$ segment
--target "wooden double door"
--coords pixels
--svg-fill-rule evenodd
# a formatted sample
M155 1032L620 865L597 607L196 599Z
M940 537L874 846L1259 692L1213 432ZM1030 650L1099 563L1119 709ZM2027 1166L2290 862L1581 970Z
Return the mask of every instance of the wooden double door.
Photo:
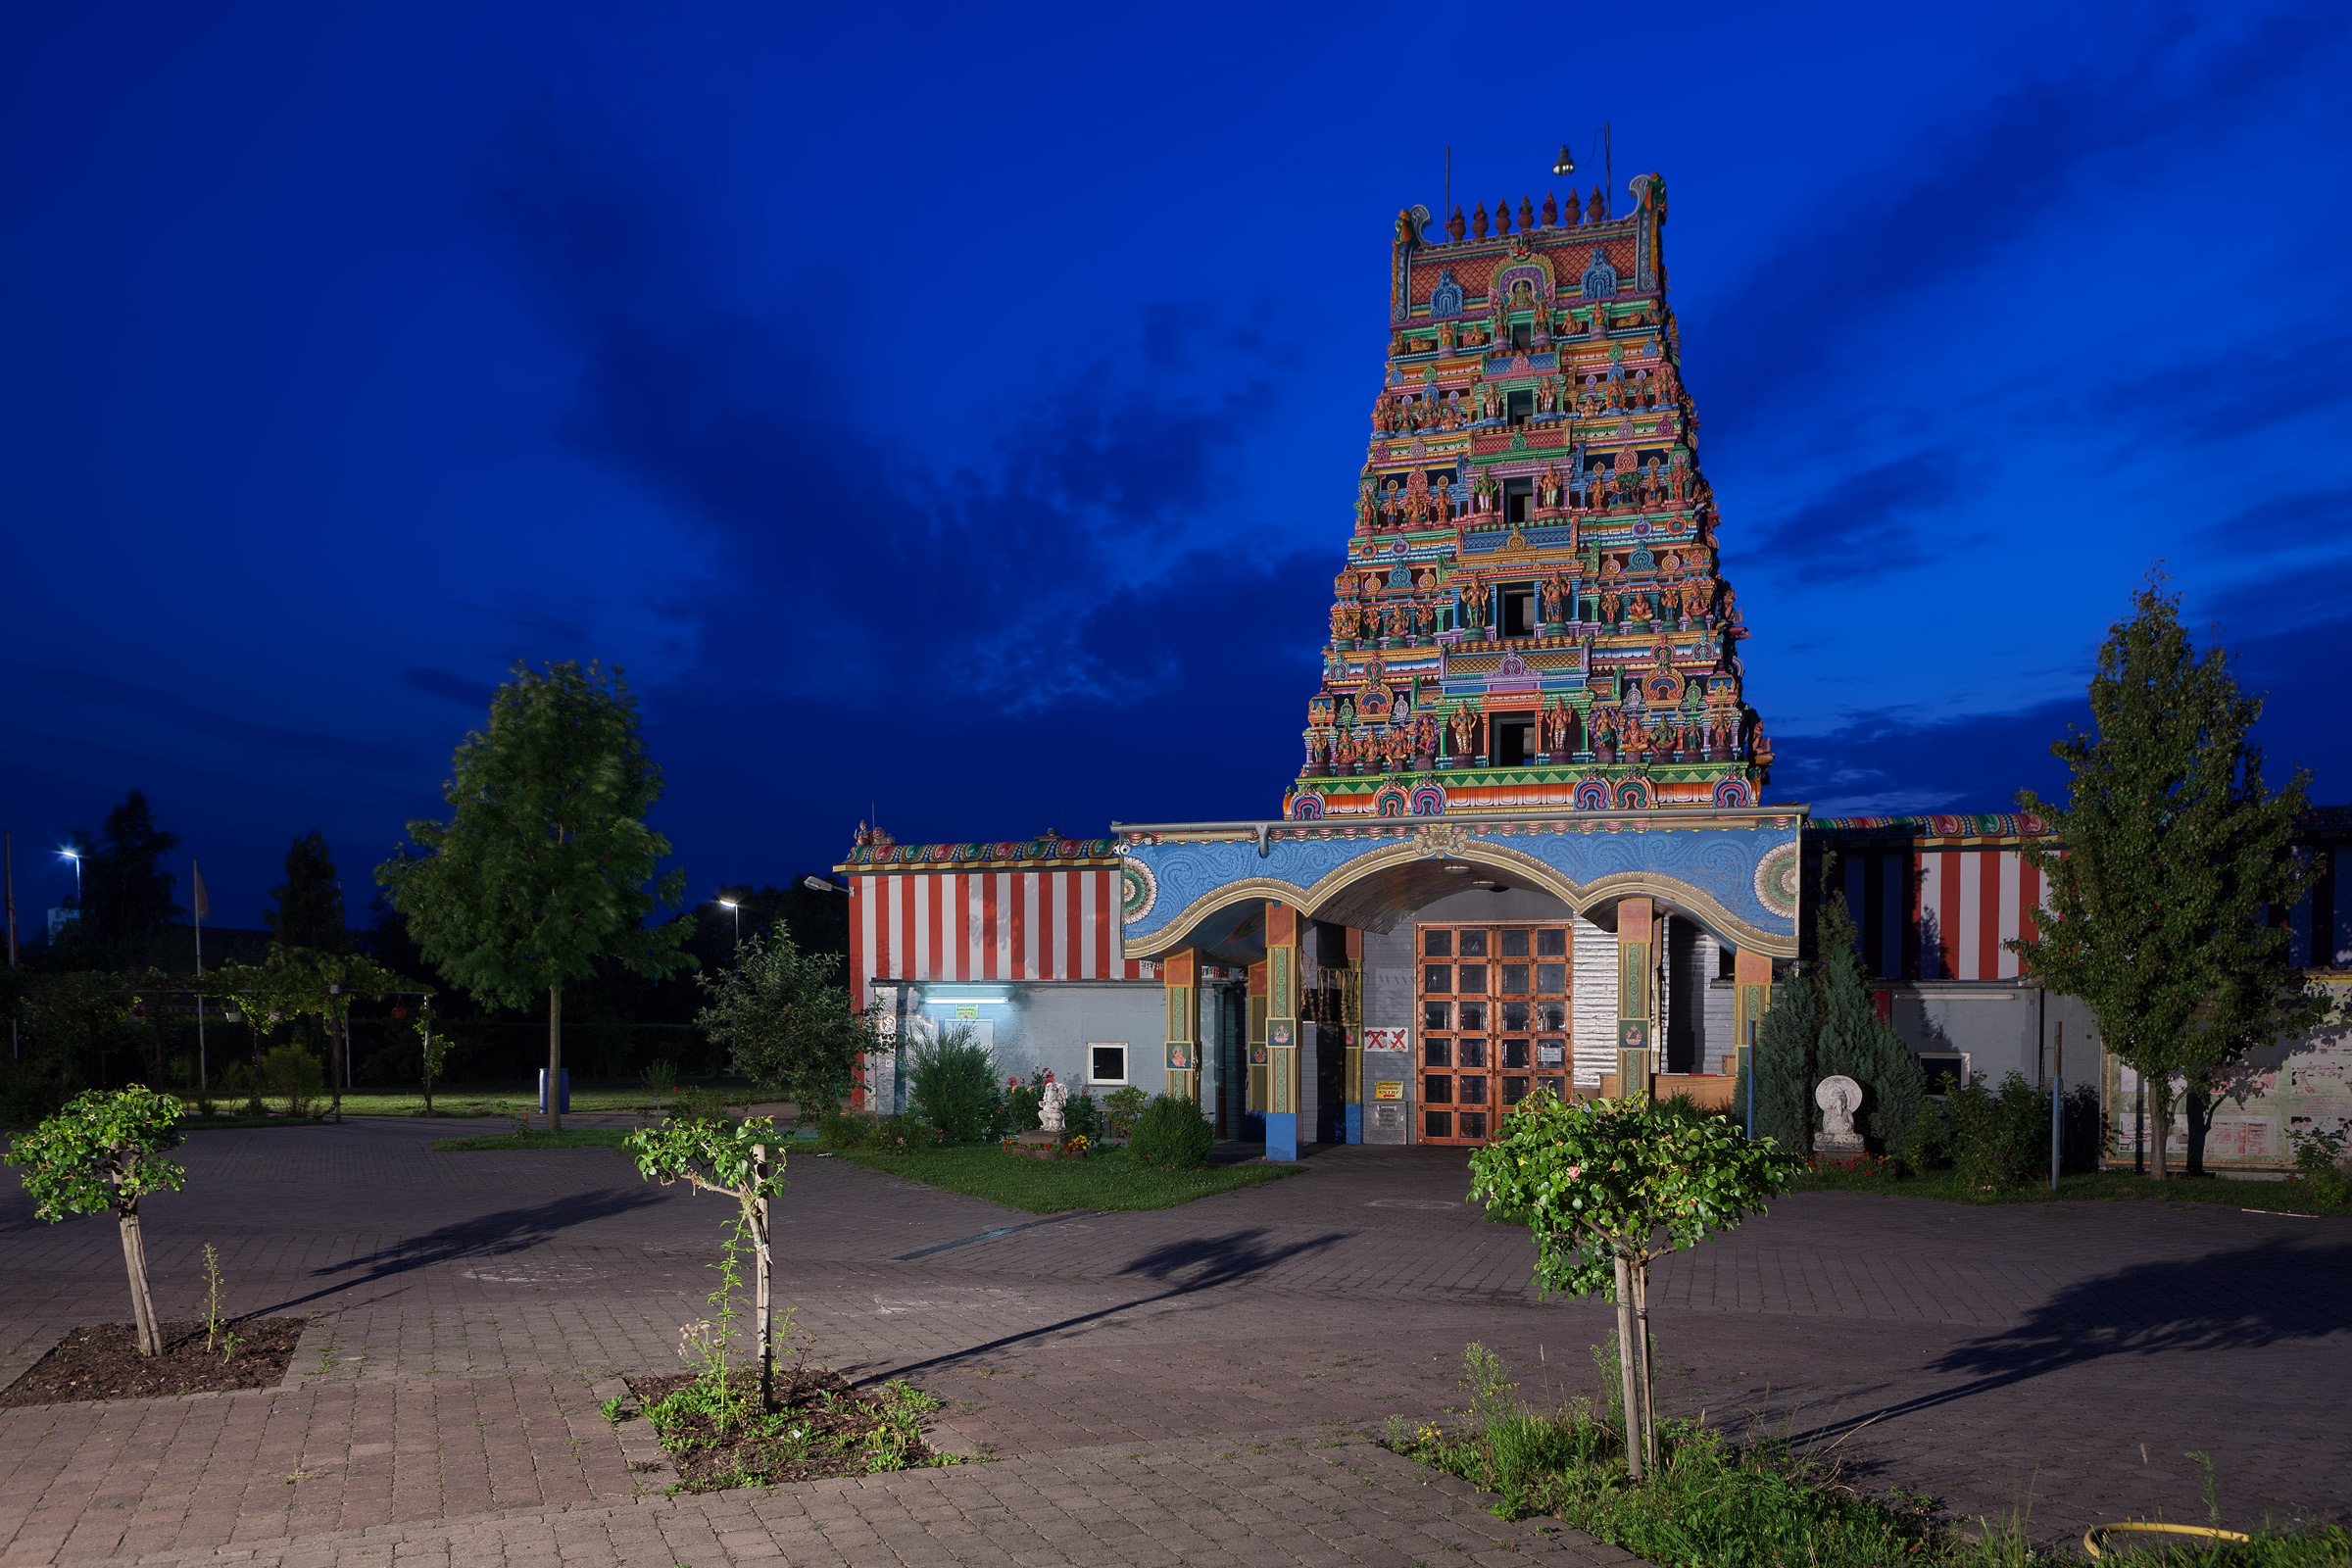
M1426 1143L1476 1145L1491 1139L1499 1116L1540 1085L1566 1099L1572 968L1568 925L1518 924L1489 925L1425 924L1417 926L1421 1138Z

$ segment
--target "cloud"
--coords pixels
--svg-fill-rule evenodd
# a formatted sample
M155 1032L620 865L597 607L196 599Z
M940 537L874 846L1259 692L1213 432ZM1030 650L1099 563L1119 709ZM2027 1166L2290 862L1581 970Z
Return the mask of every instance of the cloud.
M1920 560L1921 534L1914 518L1962 497L1966 488L1961 466L1950 452L1929 452L1904 457L1847 476L1826 494L1780 519L1753 548L1767 569L1817 581L1848 582L1902 569Z
M686 222L541 123L514 128L480 207L583 362L562 434L571 445L643 485L719 540L726 564L703 610L704 677L789 680L815 655L827 686L881 693L916 685L1024 705L1126 684L1100 642L1085 659L1067 658L1068 631L1131 585L1163 571L1162 539L1198 539L1240 492L1224 479L1276 392L1268 347L1254 371L1229 332L1205 355L1195 346L1220 328L1197 310L1154 305L1053 387L1003 390L1025 405L986 466L941 473L909 455L893 429L862 427L851 415L854 365L827 358L829 344L851 353L866 304L847 279L802 284L835 302L822 318L785 329L719 304L684 259ZM911 426L970 396L970 388L904 377L891 386ZM954 330L950 304L926 299L893 307L940 312L940 331ZM923 371L960 384L968 370L926 357ZM1200 384L1184 371L1196 359L1217 367L1221 381Z
M488 684L470 680L451 672L424 666L410 666L401 672L401 681L415 689L479 710L487 710L496 688Z
M2200 445L2235 439L2352 400L2352 332L2319 336L2268 337L2244 343L2199 361L2176 365L2100 388L2081 401L2082 411L2107 420L2133 419L2135 443L2153 438Z
M1892 177L1855 199L1841 220L1804 223L1786 250L1762 263L1744 284L1715 299L1702 319L1709 342L1693 386L1710 417L1733 427L1770 416L1787 406L1776 389L1806 378L1843 333L1824 329L1827 322L1849 328L1886 305L1979 271L2075 193L2078 175L2094 160L2167 135L2195 139L2237 125L2287 78L2317 68L2352 24L2352 11L2314 3L2265 19L2231 41L2216 43L2175 19L2134 48L2120 42L2104 71L2084 70L2025 85L1972 115L1942 147L1909 152L1899 167L1913 177Z
M247 746L258 746L291 756L350 765L380 772L405 772L414 760L405 753L342 737L251 722L205 709L176 694L82 671L56 668L18 666L19 690L45 690L80 703L99 704L172 725L184 732Z

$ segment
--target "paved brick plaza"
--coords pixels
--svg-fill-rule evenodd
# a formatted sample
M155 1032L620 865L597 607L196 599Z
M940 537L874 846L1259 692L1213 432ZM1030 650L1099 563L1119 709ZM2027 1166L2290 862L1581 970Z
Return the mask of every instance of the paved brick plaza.
M160 1311L193 1316L204 1241L222 1250L233 1308L312 1315L283 1389L153 1401L0 1411L0 1566L124 1557L170 1562L849 1563L1408 1564L1454 1545L1483 1561L1629 1562L1575 1533L1494 1520L1470 1493L1363 1442L1385 1417L1438 1414L1469 1339L1504 1349L1534 1396L1595 1388L1588 1347L1608 1333L1607 1307L1533 1298L1528 1240L1464 1208L1458 1152L1330 1150L1300 1178L1153 1213L1087 1216L933 1252L929 1248L1030 1218L832 1161L797 1156L781 1237L784 1294L825 1359L862 1377L901 1369L951 1403L943 1437L991 1463L694 1498L646 1494L593 1391L617 1371L674 1368L677 1326L699 1315L723 1206L642 1183L614 1152L432 1154L416 1122L376 1121L336 1128L205 1134L189 1145L190 1191L147 1207ZM2193 1204L2079 1204L1979 1209L1845 1194L1798 1198L1671 1268L1659 1316L1663 1393L1674 1411L1838 1444L1876 1486L1935 1492L1961 1512L2005 1514L2030 1498L2034 1536L2055 1539L2102 1518L2200 1510L2192 1449L2210 1452L2232 1519L2352 1518L2352 1457L2341 1395L2352 1360L2352 1224ZM12 1177L0 1205L0 1384L15 1377L73 1324L127 1317L119 1245L104 1221L37 1225Z

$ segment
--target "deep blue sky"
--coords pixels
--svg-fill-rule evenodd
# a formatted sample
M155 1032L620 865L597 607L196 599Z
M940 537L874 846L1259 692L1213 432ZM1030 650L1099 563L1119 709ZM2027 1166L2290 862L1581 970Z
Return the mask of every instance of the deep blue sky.
M511 661L596 656L632 673L670 790L659 814L699 893L830 863L870 806L901 839L1003 837L1134 820L1268 814L1291 772L1383 353L1388 230L1399 205L1438 202L1446 140L1462 204L1544 193L1556 144L1613 121L1617 183L1655 168L1672 192L1667 254L1728 567L1752 628L1749 688L1783 756L1770 796L1834 810L2004 808L2019 783L2055 784L2049 760L2104 629L2156 558L2274 703L2265 740L2339 803L2352 785L2339 684L2352 533L2352 12L2341 6L1674 7L1622 35L1563 12L1509 24L1491 9L438 6L12 7L0 24L0 539L4 544L0 823L17 830L21 906L52 904L71 872L37 853L136 786L205 862L220 923L254 923L292 835L324 829L354 892L437 796L451 751Z

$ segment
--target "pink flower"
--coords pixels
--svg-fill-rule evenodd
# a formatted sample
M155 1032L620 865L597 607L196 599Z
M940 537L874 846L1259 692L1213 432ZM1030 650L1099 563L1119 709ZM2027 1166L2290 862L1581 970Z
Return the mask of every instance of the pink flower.
M1582 1171L1582 1167L1573 1165L1567 1169L1567 1175L1569 1179L1577 1179L1581 1177Z

